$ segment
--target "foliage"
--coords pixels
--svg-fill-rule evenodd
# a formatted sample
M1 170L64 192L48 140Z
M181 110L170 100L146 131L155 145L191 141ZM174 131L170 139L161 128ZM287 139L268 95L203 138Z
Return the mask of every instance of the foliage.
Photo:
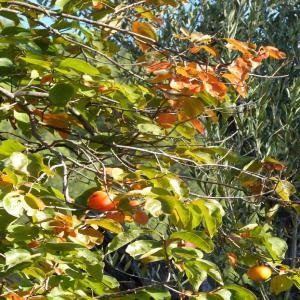
M272 74L280 60L286 61L286 53L274 47L275 43L257 45L235 38L231 30L223 36L180 24L181 18L174 24L170 14L179 15L184 19L194 7L192 2L167 0L125 1L48 0L35 2L2 0L0 5L1 27L0 48L1 140L0 151L1 165L0 198L1 254L0 267L3 297L9 299L168 299L186 298L199 299L257 299L258 292L267 297L269 282L257 284L245 275L249 268L258 264L267 264L274 273L270 282L270 293L277 295L292 288L299 288L300 273L295 264L289 265L284 262L288 246L283 236L277 236L276 212L286 208L295 214L299 213L299 201L296 189L290 179L287 166L258 146L251 152L227 144L224 136L230 129L230 118L257 97L265 101L265 87L253 73ZM88 205L90 196L101 189L114 204L108 211L91 209ZM255 118L250 113L237 125L247 130L246 124ZM190 16L196 25L197 16ZM249 127L255 132L261 129Z

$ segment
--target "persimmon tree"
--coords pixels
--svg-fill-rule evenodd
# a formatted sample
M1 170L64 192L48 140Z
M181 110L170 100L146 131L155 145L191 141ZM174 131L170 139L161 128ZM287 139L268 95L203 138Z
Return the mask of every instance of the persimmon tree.
M1 31L0 44L1 146L0 216L1 232L1 296L11 299L256 299L300 287L300 271L283 263L287 249L287 242L276 234L272 220L279 208L299 212L299 202L294 185L289 181L286 165L274 157L266 156L262 158L241 154L232 147L224 147L224 141L211 141L208 134L229 120L230 113L239 113L249 98L255 96L255 90L248 88L247 81L258 72L263 63L286 59L286 54L272 45L256 45L248 41L177 28L170 46L164 38L165 15L179 9L188 9L190 2L168 0L118 1L63 0L52 1L0 1ZM233 211L235 202L240 203L240 211ZM257 270L264 270L264 275L256 275Z

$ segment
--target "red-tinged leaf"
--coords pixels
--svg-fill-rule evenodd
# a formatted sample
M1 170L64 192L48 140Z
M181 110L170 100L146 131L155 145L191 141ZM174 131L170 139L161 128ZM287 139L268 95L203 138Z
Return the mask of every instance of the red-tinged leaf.
M196 130L201 134L204 135L205 133L205 128L203 124L200 120L196 119L192 120L191 122Z
M205 90L214 97L215 97L221 100L225 97L227 90L227 89L226 85L222 82L215 76L209 73L203 72L199 72L198 74L199 80L200 78L203 82Z
M173 78L170 83L170 87L175 90L177 90L179 91L184 89L188 89L190 86L191 85L189 80L184 78Z
M142 37L136 37L136 38L138 41L137 42L141 50L145 52L146 50L150 48L150 44L154 43L157 39L157 37L154 29L150 24L139 22L134 22L132 25L132 31L135 33L140 35ZM144 37L148 38L144 40L143 37Z
M168 113L160 113L156 119L157 123L162 127L165 128L169 128L173 127L177 120L177 116L176 114Z
M225 40L229 43L226 46L228 49L235 50L242 52L244 54L251 55L251 50L252 50L247 43L231 38L226 38Z
M52 74L48 74L44 76L43 76L40 82L41 85L43 85L49 82L53 82L54 77L53 76Z
M251 63L248 61L240 57L236 59L227 67L228 71L243 81L247 79L248 79L250 70L251 70Z
M222 75L223 77L230 81L230 82L236 90L242 97L246 97L247 95L247 86L245 81L243 81L234 75L234 74L227 73Z
M271 170L282 171L286 168L284 164L279 161L272 158L273 157L268 156L262 161L264 169Z
M263 52L267 53L269 56L270 57L276 59L285 59L286 57L286 53L285 53L274 47L268 46L266 46L261 48Z
M159 75L162 70L164 71L168 69L172 66L172 63L168 62L157 62L159 63L155 63L151 65L146 68L147 72L157 74L155 75Z
M201 46L195 46L190 49L190 52L194 54L199 52L199 51L203 49L204 50L208 53L214 57L219 57L219 53L215 48L209 47L205 45Z
M205 89L203 84L196 83L192 83L189 88L189 92L192 94L194 94L199 93L204 91Z

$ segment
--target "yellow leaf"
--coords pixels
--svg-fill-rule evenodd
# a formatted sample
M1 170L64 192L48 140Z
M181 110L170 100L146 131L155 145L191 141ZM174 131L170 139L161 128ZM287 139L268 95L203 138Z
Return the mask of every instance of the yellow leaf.
M87 224L92 225L96 225L108 230L115 233L119 233L123 232L123 228L121 224L111 219L103 218L105 219L88 219L84 222Z
M136 37L139 46L142 51L146 51L149 47L150 49L150 44L154 43L157 39L156 33L153 27L150 25L146 23L138 22L134 22L132 25L132 31L140 36L138 37ZM146 37L146 39L143 39L143 37Z

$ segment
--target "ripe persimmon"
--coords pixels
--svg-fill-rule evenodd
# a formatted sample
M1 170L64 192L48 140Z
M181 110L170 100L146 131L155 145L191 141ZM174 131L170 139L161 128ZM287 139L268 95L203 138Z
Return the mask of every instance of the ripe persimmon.
M133 185L132 183L131 189L134 190L139 190L143 189L143 186L139 183L134 183Z
M147 224L149 220L149 218L147 214L144 212L139 210L137 211L133 214L133 218L135 222L135 223L143 225Z
M247 272L248 277L254 281L264 281L270 278L272 274L272 270L268 267L264 265L258 265L250 268Z
M130 200L128 203L129 206L133 208L136 207L138 207L140 205L138 201L136 200Z
M157 118L157 121L161 127L166 128L171 128L173 125L177 120L177 115L170 113L160 113Z
M125 221L125 215L121 212L109 212L106 214L106 218L108 218L116 221L120 223L124 223Z
M28 247L32 249L38 248L41 244L40 242L36 240L33 240L27 244Z
M93 193L92 194L88 200L88 207L91 209L103 211L110 211L115 209L116 207L116 203L110 199L108 194L105 192L101 191L97 191Z

